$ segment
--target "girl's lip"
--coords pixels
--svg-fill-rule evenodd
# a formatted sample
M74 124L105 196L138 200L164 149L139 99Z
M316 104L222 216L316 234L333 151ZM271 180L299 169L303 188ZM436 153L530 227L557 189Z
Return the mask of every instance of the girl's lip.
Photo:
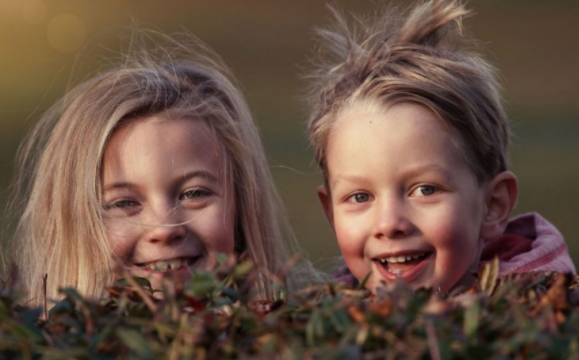
M187 273L198 264L202 256L200 255L194 256L177 257L169 260L161 260L151 261L144 263L136 263L133 267L133 272L141 273L147 277L153 274L174 274Z
M433 252L421 251L414 251L410 252L389 253L389 255L377 257L373 259L374 264L377 269L382 276L387 280L392 282L400 279L408 283L410 283L415 280L422 271L427 267L430 262L431 257L433 256ZM425 253L429 254L417 264L411 268L407 270L402 271L398 273L394 273L387 270L378 259L384 259L385 257L398 256L405 256L419 254L423 254Z
M192 255L190 256L182 256L166 258L142 262L138 262L133 263L133 265L140 268L159 262L165 262L174 260L189 261L192 263L196 262L200 257L201 259L201 255Z
M190 267L182 267L178 269L154 270L153 270L145 268L141 268L140 270L145 271L146 277L154 276L156 275L171 274L178 275L185 274L189 274L190 269L188 268Z

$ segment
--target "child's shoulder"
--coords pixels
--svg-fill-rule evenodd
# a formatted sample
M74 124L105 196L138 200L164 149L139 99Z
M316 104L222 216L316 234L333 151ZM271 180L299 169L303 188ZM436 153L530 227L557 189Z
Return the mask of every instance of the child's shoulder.
M486 242L482 250L481 262L489 261L498 256L500 263L500 273L505 274L538 271L552 271L566 273L576 273L575 267L568 252L568 248L563 236L553 224L536 212L532 212L519 215L511 219L504 233L500 238Z

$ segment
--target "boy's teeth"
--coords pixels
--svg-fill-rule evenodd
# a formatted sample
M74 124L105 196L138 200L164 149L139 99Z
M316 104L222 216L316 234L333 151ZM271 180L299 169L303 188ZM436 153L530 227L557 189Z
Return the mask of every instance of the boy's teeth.
M425 253L421 254L411 255L402 255L387 257L379 260L382 264L389 263L403 263L407 261L415 260L421 258L422 258L427 254Z

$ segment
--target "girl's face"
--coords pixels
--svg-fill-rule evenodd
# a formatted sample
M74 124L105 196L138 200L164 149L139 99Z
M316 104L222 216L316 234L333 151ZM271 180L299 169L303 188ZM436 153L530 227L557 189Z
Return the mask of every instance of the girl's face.
M481 186L460 152L452 135L430 110L417 104L403 103L384 109L378 106L352 105L341 113L332 129L327 147L328 188L320 188L319 193L327 215L333 226L342 254L353 275L360 280L369 274L367 285L372 291L383 282L388 283L400 278L415 287L429 287L446 291L461 283L477 268L482 244L481 227L486 210L485 201L485 186Z
M154 289L160 287L163 276L168 273L187 278L189 268L200 268L212 266L218 253L234 254L235 211L234 192L231 182L227 180L221 144L203 121L188 118L175 120L162 119L159 115L135 120L113 134L105 150L102 169L103 204L105 209L107 231L113 253L133 275L149 278Z

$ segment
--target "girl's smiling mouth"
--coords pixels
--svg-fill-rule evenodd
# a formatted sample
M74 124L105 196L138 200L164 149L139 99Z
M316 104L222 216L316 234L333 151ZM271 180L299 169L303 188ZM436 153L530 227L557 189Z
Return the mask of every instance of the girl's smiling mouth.
M413 252L408 252L377 257L373 259L380 274L385 278L392 281L399 278L407 282L411 282L416 278L420 271L427 266L433 253L432 251L427 251L419 252L415 251Z
M189 268L194 266L201 258L200 254L199 256L183 257L173 259L152 261L153 262L139 263L135 263L134 266L143 270L151 272L160 272L175 271L180 270L184 268Z

